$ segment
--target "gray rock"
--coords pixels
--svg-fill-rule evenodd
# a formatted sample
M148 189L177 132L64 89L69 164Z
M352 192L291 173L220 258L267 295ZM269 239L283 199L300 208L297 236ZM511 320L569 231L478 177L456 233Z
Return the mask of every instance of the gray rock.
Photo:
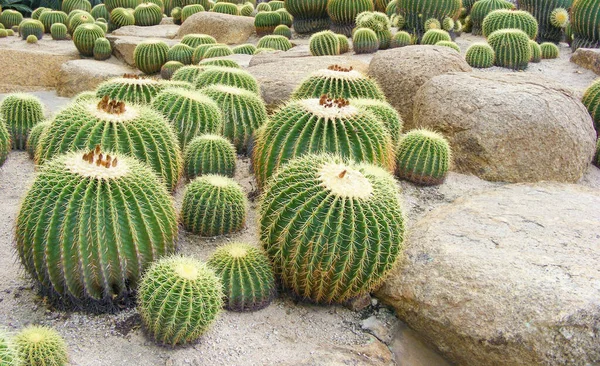
M449 141L453 151L455 169L460 172L470 173L491 181L520 182L533 182L547 180L563 182L578 182L591 161L595 150L595 132L591 118L585 108L570 90L540 76L523 73L454 73L435 77L422 86L415 97L413 127L422 127L440 131Z
M117 29L112 32L111 35L116 36L128 36L150 38L166 38L170 39L175 38L179 29L179 26L173 24L169 25L141 26L125 26Z
M61 67L59 77L59 83L57 87L57 95L65 97L72 97L84 91L94 90L100 83L110 78L123 76L123 74L137 74L141 72L121 63L114 59L110 61L98 61L91 59L82 59L65 62Z
M216 38L218 43L233 44L239 44L247 42L248 38L255 32L254 22L254 18L250 17L236 16L225 14L210 12L200 12L193 15L185 20L185 22L181 25L177 34L177 38L181 38L186 34L201 33L210 35Z
M600 192L576 185L545 183L533 185L507 185L473 196L468 196L432 211L412 227L407 238L404 257L377 294L380 299L395 308L399 317L437 347L450 361L461 365L588 365L600 363L600 272L597 267L600 260L600 236L596 230L600 225Z
M369 75L376 79L382 88L389 102L396 108L403 118L405 129L411 129L413 125L413 100L419 88L427 81L435 76L449 72L472 71L471 67L467 64L462 56L450 48L441 46L409 46L377 52L369 65Z
M570 61L584 68L591 70L595 73L600 75L600 49L591 49L579 48L571 55Z

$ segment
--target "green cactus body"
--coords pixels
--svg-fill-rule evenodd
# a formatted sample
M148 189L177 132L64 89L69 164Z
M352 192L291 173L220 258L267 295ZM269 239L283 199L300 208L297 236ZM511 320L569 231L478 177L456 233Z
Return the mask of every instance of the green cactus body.
M168 80L172 80L171 79L175 72L184 66L185 65L178 61L168 61L162 66L160 74L161 74L162 79Z
M236 156L235 147L226 139L221 136L212 134L204 134L193 138L186 147L184 153L184 170L187 177L191 179L201 175L212 174L216 174L224 176L233 177L234 175L236 163Z
M36 150L40 139L42 135L46 130L50 124L50 121L43 121L36 124L30 131L27 139L26 148L30 159L34 159ZM4 150L5 145L0 142L0 151ZM0 140L4 140L3 137L3 131L0 131ZM0 152L0 160L2 160L1 157L2 153ZM10 150L10 144L9 147Z
M14 10L10 9L6 9L0 13L0 22L6 29L10 29L14 26L18 26L23 20L23 16L18 12Z
M340 55L340 45L339 40L335 33L328 31L322 31L312 35L309 42L309 47L311 55L315 56Z
M596 145L596 150L595 155L593 160L593 164L597 167L600 167L600 138L599 138Z
M53 24L61 23L66 25L67 14L61 11L48 11L41 14L39 20L43 25L46 33L51 33L51 28Z
M67 14L74 10L82 10L89 13L90 12L92 8L90 2L87 0L63 0L61 10Z
M353 37L353 47L354 51L358 54L368 53L372 53L376 52L379 48L379 41L375 32L368 28L359 28L354 31Z
M164 14L171 15L172 10L177 7L179 7L179 9L182 5L182 1L180 0L166 0L163 2L164 8Z
M134 13L134 20L136 25L141 26L152 26L160 24L163 14L161 8L157 4L151 3L142 3L135 8Z
M290 28L286 25L280 24L274 29L273 34L274 35L282 36L289 40L290 39L292 38L292 32Z
M216 3L212 9L210 10L213 12L231 15L238 16L239 14L240 16L238 7L234 4L229 3L225 3L219 2L221 3Z
M97 38L94 44L93 52L94 59L100 61L106 60L110 58L112 53L112 49L109 41L105 38Z
M233 48L232 51L235 54L240 54L253 55L256 50L256 46L255 46L251 44L243 44Z
M408 180L419 185L434 185L441 184L445 179L450 164L451 154L450 147L446 139L441 135L435 132L427 130L412 130L403 136L398 146L397 157L397 173L399 178Z
M134 9L140 4L142 3L142 0L104 0L104 3L106 7L108 12L110 13L115 9L117 8Z
M386 7L385 11L386 15L391 18L394 15L398 14L397 1L398 0L391 0Z
M94 24L101 28L104 33L106 34L108 31L108 24L103 22L95 21Z
M254 26L255 24L256 31L259 36L272 34L276 27L281 24L281 17L279 13L274 11L264 11L256 14L255 19Z
M100 84L96 90L96 96L100 99L106 96L112 100L120 101L137 104L149 104L156 95L163 90L163 86L155 79L131 77L125 78L116 78L110 79Z
M201 89L208 86L218 84L244 89L252 92L256 94L260 93L258 82L254 76L244 70L225 67L210 66L205 68L198 76L195 81L196 88Z
M155 174L150 168L125 154L115 153L98 149L79 151L61 155L45 164L24 199L16 222L16 243L19 256L23 265L39 285L41 294L61 305L99 311L108 311L117 309L120 302L129 302L142 273L151 262L174 251L174 244L177 237L177 218L171 197ZM42 143L52 136L57 126L55 121L44 135Z
M199 64L199 66L210 66L227 67L232 68L241 69L241 67L236 61L227 59L203 59Z
M259 3L256 8L257 12L271 11L276 9L272 9L269 3Z
M192 64L197 64L203 59L205 54L210 48L215 47L221 45L219 44L203 44L194 48L194 51L192 55Z
M68 353L67 346L63 338L52 328L40 326L30 326L23 329L16 335L14 340L20 362L14 363L17 365L41 365L64 366L68 365Z
M340 47L340 54L343 54L349 52L350 48L350 44L349 40L346 36L339 34L337 36L339 41Z
M403 31L398 31L393 37L390 43L390 48L404 47L412 44L412 39L411 35L407 32Z
M571 23L573 38L572 47L573 51L579 48L600 48L600 3L592 0L575 0L572 5L571 12ZM562 6L562 8L569 8L566 6ZM562 0L566 2L568 0Z
M68 31L66 26L62 23L56 23L51 26L50 31L52 39L57 40L65 40L69 37L67 37L67 33Z
M28 19L20 23L19 28L19 32L22 39L26 40L28 36L33 35L38 39L42 39L44 32L44 25L38 20Z
M135 24L135 17L131 12L124 8L116 8L111 11L110 16L110 20L111 24L113 24L115 28L118 28Z
M593 120L595 125L596 131L600 131L600 80L595 80L586 90L582 99L582 102L588 110Z
M173 256L160 260L152 265L144 275L141 281L138 292L138 309L147 332L159 343L173 345L183 344L195 341L207 331L217 318L223 305L223 296L222 285L216 274L203 263L193 258L180 256Z
M269 35L261 38L256 46L259 48L272 48L277 50L286 51L292 48L292 44L285 36L275 35Z
M272 11L276 11L281 9L285 9L285 1L273 0L268 3Z
M182 38L180 43L187 45L195 49L197 47L201 45L210 44L217 44L217 42L215 38L209 35L203 34L187 34Z
M175 189L182 172L182 159L176 135L168 123L159 112L148 106L138 105L126 105L122 102L111 101L106 97L100 103L96 101L75 103L65 108L55 116L51 126L40 141L36 156L36 163L41 165L55 156L70 151L81 149L88 149L100 145L102 149L113 150L120 154L128 154L148 164L162 179L163 184L171 191Z
M441 46L448 47L452 49L453 49L459 53L461 52L460 47L455 42L449 41L440 41L435 44L437 46Z
M19 366L20 362L18 352L16 346L13 342L10 336L4 331L0 330L0 364L4 366Z
M238 153L246 153L249 141L256 130L262 126L268 119L266 108L264 103L260 97L256 94L243 89L217 84L201 90L201 92L212 98L217 104L221 110L223 118L223 127L221 134L234 144Z
M484 21L485 17L493 11L501 9L514 9L514 5L508 1L504 0L482 0L475 2L471 10L470 18L472 25L472 30L471 30L474 35L482 35L482 25Z
M171 16L173 19L173 23L176 25L181 25L182 23L181 16L182 18L182 9L179 7L174 7L171 12Z
M17 93L6 96L0 104L0 120L4 121L10 134L12 143L12 148L16 150L25 150L27 139L29 132L33 127L44 119L44 109L40 100L34 95Z
M424 30L427 31L433 29L441 29L441 24L439 20L434 18L429 18L431 19L427 19L424 23Z
M554 59L559 57L559 52L560 54L559 48L553 43L549 42L545 42L540 44L541 54L541 58L544 59Z
M285 0L285 8L293 17L293 27L296 32L300 34L315 33L329 28L330 21L327 12L327 6L328 0Z
M318 98L325 94L334 99L337 98L364 98L385 100L385 96L375 81L350 68L347 69L334 64L327 69L318 70L305 79L293 93L291 98L298 99Z
M538 23L538 31L537 42L552 42L557 43L561 41L563 33L563 29L552 25L551 20L551 15L554 10L558 8L562 8L567 9L571 8L572 0L519 0L519 9L522 10L527 11L535 17ZM573 9L573 14L575 13L575 9Z
M136 66L143 72L147 74L152 74L160 72L162 66L168 61L167 56L170 47L164 42L159 40L148 40L139 43L136 47L133 54Z
M51 9L44 7L38 7L38 8L32 11L31 14L31 19L35 20L39 20L40 15L44 12L50 11ZM1 13L1 8L0 11Z
M29 35L28 37L27 35L26 42L29 44L33 44L37 43L38 39L35 35Z
M281 21L280 22L281 25L285 25L289 27L293 27L293 18L291 14L284 8L276 10L276 11L280 16Z
M233 55L233 52L228 45L213 45L213 46L207 49L204 53L201 59L201 60L218 57L224 57L228 56Z
M390 135L393 147L397 146L402 132L403 124L403 120L397 111L387 102L382 100L359 98L350 99L350 105L367 110L374 114L383 124Z
M495 54L494 50L491 46L486 43L473 43L467 50L465 55L465 59L468 64L473 67L478 68L488 68L493 66L495 59Z
M102 18L106 20L110 18L110 13L106 7L104 3L100 3L92 8L90 12L93 18L97 20L97 19Z
M193 233L208 237L230 234L241 230L245 224L247 200L241 186L232 179L224 176L216 175L204 175L194 179L186 188L183 201L181 217L184 228Z
M540 46L536 41L530 40L529 43L531 53L531 57L530 62L537 63L541 61L542 57L542 50Z
M188 65L192 63L192 57L194 50L193 48L185 44L179 43L170 48L167 54L167 61L177 61L185 65Z
M185 6L189 5L198 4L202 5L207 11L213 6L214 6L214 2L213 2L209 0L181 0L180 2L181 4L177 6Z
M442 29L449 32L455 29L455 23L453 19L449 17L447 17L443 19L442 24Z
M394 167L394 147L389 133L383 123L373 114L363 109L353 106L343 99L332 100L324 96L319 99L305 99L292 102L275 113L258 133L253 153L254 170L258 184L263 187L269 178L275 174L279 168L293 159L310 153L329 152L363 162L368 162L380 165L392 171Z
M516 70L523 70L527 68L528 63L531 58L531 53L529 45L529 37L522 31L518 29L500 29L490 34L488 38L489 45L494 49L496 66L504 67Z
M538 31L538 26L537 21L530 13L520 10L501 9L490 12L485 18L482 24L482 31L484 36L487 37L493 32L500 29L505 29L509 28L520 29L526 33L531 40L536 38Z
M208 266L214 270L216 274L220 278L223 285L226 309L234 311L255 311L266 307L270 304L276 293L275 279L269 260L263 251L248 244L242 243L232 243L218 248L209 259Z
M352 35L352 30L356 25L355 20L358 14L365 12L370 12L374 11L374 7L373 0L329 0L327 4L327 12L331 20L331 30L336 33L343 34L349 37Z
M195 90L194 86L191 83L183 81L165 80L159 80L159 82L165 89L172 88L182 89L191 91Z
M89 13L85 13L81 12L82 13L75 14L69 21L68 28L70 32L70 34L74 34L74 32L76 28L83 24L93 24L94 20Z
M3 29L0 29L0 38L4 38L8 37L8 33L7 30Z
M428 19L434 18L441 22L444 18L449 17L453 18L459 12L461 5L461 0L398 0L397 5L398 12L405 20L405 24L404 29L420 38L426 30L423 23Z
M194 83L196 78L204 69L204 67L200 67L196 65L189 65L180 68L173 74L171 80L176 81L184 81L190 83Z
M463 31L467 33L473 32L472 31L473 22L471 20L470 14L469 16L465 17L463 28Z
M239 15L242 16L251 17L254 11L254 6L250 3L246 3L242 5L238 5L238 7Z
M4 164L7 159L12 147L11 137L6 125L0 116L0 168Z
M166 89L157 95L152 102L152 106L164 116L166 120L170 122L177 134L182 151L193 137L207 133L217 133L222 127L222 116L219 108L215 102L207 96L197 91L191 91L180 89Z
M159 6L161 13L161 18L165 11L165 9L164 2L161 0L147 0L144 2L148 3L152 3L157 5L158 6Z
M375 0L374 5L375 11L385 13L387 8L391 1L392 0Z
M333 155L310 155L294 160L281 169L267 186L260 204L259 232L261 241L273 265L275 274L287 288L291 289L298 297L319 303L341 303L351 298L370 292L380 284L393 267L401 251L404 234L403 215L393 178L381 169L357 166Z
M426 45L434 45L439 42L442 41L451 41L451 37L450 37L449 33L441 29L429 29L423 36L421 42L421 44Z
M570 22L569 12L566 9L562 8L555 8L551 13L550 18L550 22L552 26L560 28L565 28Z
M99 17L100 18L96 18L95 23L96 24L100 23L107 24L109 23L107 22L109 21L105 20L109 18L105 18Z
M97 25L93 24L82 24L76 28L73 34L73 41L76 47L80 53L84 56L90 57L94 56L94 47L96 40L100 38L104 38L104 33L102 29Z
M198 4L194 4L192 5L188 5L183 7L181 11L181 22L185 22L185 20L194 14L205 11L206 10L202 7L203 6Z

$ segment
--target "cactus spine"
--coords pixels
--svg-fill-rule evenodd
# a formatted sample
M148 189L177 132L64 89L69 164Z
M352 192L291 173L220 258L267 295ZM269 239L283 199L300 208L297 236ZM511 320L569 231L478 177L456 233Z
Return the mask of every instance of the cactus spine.
M40 326L29 326L20 331L15 337L14 341L16 346L19 358L24 365L42 365L65 366L68 362L68 353L66 344L63 338L52 328Z
M193 138L186 147L184 153L184 168L186 176L191 179L201 175L212 174L217 174L230 177L233 177L235 171L236 161L235 147L226 139L217 135L205 134Z
M339 40L335 33L328 31L322 31L312 35L309 41L309 46L310 52L313 56L340 55L340 47Z
M495 65L516 70L522 70L527 68L529 60L531 59L531 51L529 45L529 37L522 31L518 29L500 29L490 34L488 38L489 45L494 49L495 57Z
M96 91L97 98L102 98L106 96L112 100L121 101L131 103L147 104L164 88L158 81L151 79L139 78L133 75L125 75L128 77L110 79L100 84Z
M93 24L82 24L76 28L73 34L73 41L76 47L80 53L84 56L90 57L94 56L94 47L96 40L100 38L104 38L104 33L102 29L97 25Z
M16 150L25 150L28 135L30 130L38 123L44 119L44 108L40 100L34 95L17 93L8 95L0 104L0 121L3 120L10 134L12 143L12 148Z
M161 68L167 61L167 55L169 50L169 46L165 42L157 40L148 40L139 43L136 47L133 54L136 66L143 72L147 74L154 74L160 72Z
M50 33L52 25L59 23L66 24L67 14L61 11L48 11L40 14L39 20L43 25L46 33Z
M334 99L339 98L364 98L385 100L385 96L376 82L357 71L351 68L345 68L338 65L333 65L325 69L316 71L303 81L293 93L292 98L299 99L318 98L325 94Z
M494 50L491 46L486 43L473 43L467 50L465 55L465 59L468 64L473 67L478 68L488 68L493 66L495 59L495 54Z
M398 147L397 158L397 173L399 177L421 185L434 185L441 184L445 179L450 163L451 156L450 147L446 139L441 135L435 132L426 130L411 130L401 140Z
M6 332L0 330L0 364L4 366L19 366L20 362L18 352L15 345L12 340Z

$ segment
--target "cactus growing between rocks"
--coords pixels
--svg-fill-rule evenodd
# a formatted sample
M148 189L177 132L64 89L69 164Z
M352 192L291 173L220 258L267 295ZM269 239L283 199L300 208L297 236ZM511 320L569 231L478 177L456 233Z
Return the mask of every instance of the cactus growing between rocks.
M232 51L235 54L242 54L253 55L256 50L256 46L255 46L251 44L243 44L233 48Z
M19 32L22 40L26 40L28 36L33 35L39 40L42 39L44 32L44 25L38 20L28 19L20 23L19 28Z
M537 21L529 12L518 10L501 9L490 12L484 19L481 27L484 37L488 37L493 32L500 29L514 28L524 31L528 36L532 40L536 38L538 31L538 26Z
M327 0L285 0L285 8L293 17L293 27L296 32L300 34L312 33L328 29L330 22L327 12Z
M38 123L44 120L44 108L41 102L36 96L29 94L16 93L7 95L0 104L0 120L3 120L10 134L12 143L12 148L16 150L25 150L28 135L30 130Z
M473 43L467 50L465 55L465 59L468 64L472 67L479 68L488 68L494 65L495 58L495 54L494 50L491 46L486 43Z
M19 366L20 362L18 352L16 346L13 342L11 337L4 331L0 329L0 365L7 366Z
M183 7L181 11L181 22L185 22L186 19L195 14L201 12L205 11L205 9L201 6L203 5L195 4L191 4L193 5L188 5Z
M541 54L541 58L544 59L554 59L559 57L559 52L560 54L559 48L553 43L549 42L545 42L540 44Z
M161 78L167 80L171 80L171 79L175 72L184 66L185 65L180 62L176 61L167 61L161 68Z
M267 307L271 302L276 292L274 275L269 260L263 251L248 244L242 243L232 243L220 247L212 254L207 264L222 281L226 308L233 311L254 311Z
M184 153L184 170L187 177L191 179L201 175L212 174L216 174L224 176L233 177L235 171L236 161L236 157L235 148L231 142L219 135L205 134L193 138L186 147Z
M143 72L147 74L154 74L160 72L161 68L167 61L167 55L170 47L164 42L159 40L148 40L140 43L135 47L133 55L136 66Z
M98 25L92 24L82 24L76 28L73 34L73 41L78 51L84 56L90 57L94 56L94 47L96 40L100 38L104 38L104 32Z
M142 3L135 8L134 13L134 20L136 25L141 26L152 26L160 24L163 14L161 8L157 4L151 3Z
M339 40L336 34L330 31L324 31L313 34L310 38L309 43L309 48L311 55L315 56L340 55L340 47Z
M116 28L118 28L135 24L135 18L132 12L124 8L116 8L111 11L110 16L110 21L112 25Z
M473 35L482 35L482 25L484 21L485 17L493 11L501 9L515 9L514 5L510 2L505 0L481 0L475 2L471 10L470 19L472 26L471 32L472 30Z
M401 251L404 233L403 215L393 178L381 169L360 167L337 156L329 155L309 155L294 160L282 168L266 187L260 205L259 233L261 241L273 265L276 276L300 298L320 303L341 303L349 299L369 292L379 285L393 267Z
M167 53L167 61L177 61L185 65L188 65L192 63L192 57L194 50L193 48L185 44L180 43L171 47Z
M195 80L196 89L201 89L208 86L218 84L244 89L257 94L260 92L257 79L251 74L245 70L226 67L210 66L205 68L197 77Z
M281 24L274 29L273 34L274 35L284 36L284 37L288 39L288 40L292 38L292 32L290 28L287 25Z
M0 22L6 29L10 29L14 26L18 26L23 20L23 16L17 11L10 9L6 9L0 13Z
M40 139L42 135L45 131L50 125L50 121L43 121L38 123L32 128L29 133L26 144L26 149L28 153L30 159L34 159L36 150ZM2 135L2 131L0 131L0 136ZM2 138L0 137L0 141Z
M109 41L105 38L99 38L95 40L93 51L93 55L94 59L99 61L106 60L110 58L112 53L112 49Z
M21 330L14 338L15 345L20 362L16 363L18 366L21 362L24 365L41 365L64 366L68 365L68 355L67 346L63 338L52 328L41 326L30 326Z
M398 14L402 16L405 20L405 24L404 29L420 38L426 30L423 23L428 19L434 18L441 22L444 18L449 17L453 18L459 12L461 5L461 0L398 0L397 5Z
M489 45L494 49L496 66L504 67L516 70L521 70L526 69L530 59L531 59L531 51L529 45L529 38L526 33L518 29L500 29L490 34L488 38Z
M209 237L229 234L240 230L245 226L247 199L240 185L230 178L218 175L204 175L194 179L185 189L181 215L183 225L186 230L202 236Z
M195 49L197 47L204 44L217 44L217 42L215 38L209 35L203 34L187 34L182 38L180 43L183 44L187 45Z
M53 24L61 23L66 25L67 18L67 14L61 11L48 11L41 14L39 20L43 24L45 33L51 33L51 28Z
M538 23L538 31L537 42L550 42L557 43L561 41L563 33L563 28L552 25L552 13L555 9L560 8L567 9L571 8L572 0L518 0L519 9L527 11L535 17Z
M368 53L372 53L376 52L379 48L379 41L375 32L368 28L359 28L354 31L353 38L353 48L355 53L359 54Z
M572 48L575 50L579 48L600 48L600 5L597 1L585 0L575 0L571 9L571 24L573 36Z
M390 43L390 48L404 47L412 44L412 39L411 35L407 32L403 31L398 31L393 37Z
M272 48L277 50L286 51L292 48L292 44L285 36L273 35L269 35L262 37L259 41L257 45L258 48Z
M147 332L159 343L172 345L185 344L196 340L209 329L219 314L223 305L223 296L222 285L216 274L203 263L191 257L174 256L162 259L151 265L141 281L138 292L138 309Z
M281 24L281 17L279 13L274 11L263 11L256 14L254 23L256 31L259 36L272 34L276 27Z
M441 29L431 29L424 33L424 34L421 41L421 44L426 45L434 45L440 41L451 41L451 37L450 37L449 33Z
M155 96L164 88L157 80L146 78L142 78L135 75L124 75L124 77L110 79L100 84L96 90L96 96L100 99L106 96L112 100L121 101L129 103L142 104L149 104Z
M450 147L446 139L438 133L427 130L421 129L419 130L412 130L403 136L398 146L397 157L397 173L399 177L420 185L434 185L441 184L445 178L450 164L451 154Z
M68 31L67 27L65 24L61 23L56 23L51 26L50 31L50 32L52 39L57 40L64 40L68 39L67 35Z
M563 8L556 8L551 12L550 19L550 23L555 27L561 28L565 28L570 22L569 12L565 9Z
M373 0L329 0L327 3L327 12L331 20L331 30L336 33L343 34L349 37L352 35L352 30L356 24L356 19L357 15L363 12L370 12L374 11L374 7Z

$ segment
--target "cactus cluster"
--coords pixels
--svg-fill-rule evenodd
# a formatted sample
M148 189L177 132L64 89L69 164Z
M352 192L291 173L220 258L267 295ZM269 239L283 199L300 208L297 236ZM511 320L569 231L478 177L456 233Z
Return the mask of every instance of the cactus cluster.
M57 23L66 25L67 14L61 11L48 11L40 14L39 21L43 24L45 33L50 33L52 25Z
M147 74L154 74L160 72L161 68L167 61L167 54L169 50L169 46L165 42L158 40L148 40L140 43L135 47L133 56L136 66L143 72Z
M285 0L285 8L293 17L293 27L296 32L300 34L313 33L325 30L329 28L330 20L327 11L327 6L328 0Z
M9 132L12 143L12 148L16 150L25 150L27 139L29 132L33 127L44 119L44 108L40 100L36 97L30 94L15 93L17 94L11 94L5 97L0 104L0 121L3 121Z
M356 17L356 21L357 27L368 28L374 31L377 37L379 44L379 49L386 49L390 47L390 43L392 38L391 27L391 23L389 19L386 14L379 12L363 12Z
M220 84L247 90L257 94L260 92L257 79L251 74L245 70L227 67L208 66L199 74L195 80L196 89L199 89L216 84Z
M441 135L432 131L421 129L419 130L412 130L403 136L398 146L397 157L397 173L399 177L421 185L434 185L441 184L445 178L450 164L451 154L450 147L446 139Z
M567 9L571 8L571 3L577 3L577 1L569 0L519 0L518 2L519 8L532 14L536 19L538 23L538 31L537 42L550 42L557 43L561 41L563 36L563 28L552 25L552 14L554 10L558 8ZM597 24L595 26L597 29Z
M322 31L314 34L310 37L309 44L309 48L311 55L315 56L340 55L340 44L339 39L336 34L330 31Z
M101 99L106 96L110 99L129 103L144 104L148 104L164 87L156 80L148 78L141 78L135 75L126 75L123 77L110 79L100 84L96 90L96 96Z
M505 0L481 0L475 2L472 8L469 16L472 27L471 32L475 35L482 35L482 25L487 15L496 10L503 9L514 9L514 5L510 2Z
M493 11L486 16L482 24L482 32L485 37L487 37L493 32L497 30L510 28L519 29L525 32L531 40L536 38L538 31L538 24L536 19L528 12L520 10L503 9Z
M405 22L404 29L410 33L415 35L419 38L423 35L426 30L424 26L424 22L429 19L436 19L440 22L447 17L453 18L459 11L461 7L461 0L397 0L397 12L404 18Z
M104 38L104 32L98 25L94 24L82 24L76 28L73 34L73 41L77 49L83 56L92 57L94 56L94 47L96 40L100 38Z
M519 29L500 29L490 34L488 38L489 45L493 48L495 56L495 65L516 70L522 70L526 69L531 58L531 52L529 44L529 38L526 33L525 33Z
M26 365L41 365L64 366L68 365L68 353L67 346L63 338L52 328L40 326L30 326L21 330L14 338L15 345L20 361L15 364L17 365L21 364Z
M374 12L374 7L373 0L329 0L327 3L327 12L331 20L331 30L336 33L343 34L349 37L352 35L352 29L355 28L357 15L363 12Z
M191 179L201 175L212 174L216 174L224 176L233 177L235 171L236 161L236 157L235 148L231 142L219 135L205 134L193 138L186 147L184 153L184 171L187 177Z
M571 24L573 36L573 41L572 46L573 50L580 48L600 48L600 3L589 0L577 0L573 2L571 10Z
M473 43L467 50L465 55L465 59L468 64L473 67L478 68L488 68L494 65L495 58L495 54L494 50L491 46L486 43Z

